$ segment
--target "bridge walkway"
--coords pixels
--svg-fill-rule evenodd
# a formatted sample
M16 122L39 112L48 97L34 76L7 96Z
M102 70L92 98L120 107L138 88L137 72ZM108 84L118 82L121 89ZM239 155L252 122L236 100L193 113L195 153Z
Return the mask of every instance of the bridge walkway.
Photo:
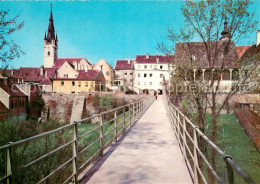
M122 139L118 141L118 143L111 148L112 150L108 156L96 163L96 168L92 174L92 176L87 179L83 179L82 183L97 184L155 184L191 184L192 182L175 136L164 106L162 96L159 96L158 100L154 102L151 106L145 113Z

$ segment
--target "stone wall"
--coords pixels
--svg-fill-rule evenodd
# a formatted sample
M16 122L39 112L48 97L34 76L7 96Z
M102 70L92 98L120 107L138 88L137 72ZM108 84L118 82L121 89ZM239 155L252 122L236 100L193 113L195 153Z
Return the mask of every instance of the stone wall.
M45 107L41 118L44 122L45 121L49 119L51 120L55 120L64 123L69 123L71 119L71 117L81 117L84 110L80 109L76 110L73 110L73 103L75 108L76 101L75 103L74 101L80 99L85 100L85 98L87 102L85 106L87 113L88 116L93 115L99 113L97 109L95 108L91 102L88 97L89 97L91 93L92 98L96 95L111 95L115 97L116 98L124 98L127 103L131 103L138 100L150 97L149 95L125 95L124 93L104 92L83 92L85 93L73 94L51 93L43 93L42 96L45 102ZM80 105L76 108L80 108L84 107L84 105ZM72 112L75 113L81 113L79 114L73 114L73 116L72 116ZM74 118L72 119L75 120Z

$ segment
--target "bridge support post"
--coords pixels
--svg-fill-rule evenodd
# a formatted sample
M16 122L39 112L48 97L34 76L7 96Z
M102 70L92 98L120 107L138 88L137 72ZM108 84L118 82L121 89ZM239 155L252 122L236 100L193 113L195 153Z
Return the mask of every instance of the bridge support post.
M135 121L135 103L133 103L133 124Z
M186 121L184 115L183 117L183 153L186 161L187 156L186 158Z
M193 181L194 179L194 184L199 184L198 176L198 172L197 168L199 167L198 159L197 150L198 146L197 137L196 127L197 128L196 126L193 130L193 139L194 145L192 146L194 146L193 150L194 164L193 170L194 176Z
M100 156L103 156L104 146L104 139L103 141L104 137L103 129L104 121L103 123L104 119L104 114L101 113L100 116L100 129L99 133L100 141Z
M226 156L223 160L223 165L222 174L222 178L223 184L233 184L234 182L233 170L231 166L228 164L226 159L228 158L232 159L232 157L230 156Z
M118 133L117 130L117 112L115 109L114 114L114 130L115 142L117 142L117 136L118 138L117 133Z
M129 104L129 129L131 126L132 117L131 112L131 104Z
M178 110L177 113L177 121L176 119L177 123L177 133L178 137L177 135L179 142L180 140L180 116Z
M123 110L123 133L127 132L126 131L126 117L125 112L126 114L125 108L126 108L124 105Z
M73 177L73 182L76 184L78 183L78 179L77 181L78 175L78 168L77 163L78 147L78 125L74 120L73 125L73 142L74 140L73 144L72 149L73 147L73 158L74 158L72 163L73 165L72 164L74 179Z
M13 144L12 146L13 142L9 142L10 147L6 150L6 175L10 175L9 176L7 179L7 184L15 183L14 168L14 155Z

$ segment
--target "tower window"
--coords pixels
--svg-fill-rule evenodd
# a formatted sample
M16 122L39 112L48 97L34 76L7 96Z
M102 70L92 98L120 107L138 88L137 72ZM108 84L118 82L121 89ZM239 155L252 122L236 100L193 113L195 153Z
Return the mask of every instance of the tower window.
M50 56L50 51L48 51L48 56Z

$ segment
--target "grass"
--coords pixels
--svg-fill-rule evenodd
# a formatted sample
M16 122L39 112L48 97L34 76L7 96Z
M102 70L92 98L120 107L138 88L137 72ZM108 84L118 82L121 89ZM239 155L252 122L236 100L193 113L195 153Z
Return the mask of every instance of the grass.
M255 183L260 184L260 154L256 148L250 140L239 123L235 115L233 114L220 114L218 121L218 125L217 144L227 155L231 155L235 163L240 167L252 178ZM207 124L209 125L208 130L211 130L211 124L212 120L210 115L207 115L206 118ZM240 180L236 174L234 183L244 183L241 179Z
M63 131L52 134L48 136L37 139L24 144L19 145L15 151L17 159L20 158L20 162L17 165L18 167L30 162L49 152L62 145L72 140L73 136L72 132L72 127L71 127ZM84 163L88 162L80 171L80 172L94 159L99 156L100 146L99 136L100 132L99 126L99 122L92 124L84 123L78 126L78 135L80 136L89 131L93 130L92 132L81 138L78 142L78 152L82 152L77 161L78 163L78 167L81 167ZM23 170L23 176L18 177L23 179L23 183L34 183L40 180L41 176L45 175L47 174L42 174L39 178L38 174L43 172L47 164L50 168L48 172L56 168L67 160L72 157L72 146L68 146L63 149L46 158L27 169ZM104 136L104 145L107 144L106 148L113 142L114 134L114 120L110 123L106 123L103 127L103 131L106 136ZM63 182L65 178L71 175L71 163L67 169L63 169L63 173L59 172L58 180L54 179L50 181L53 183L58 183ZM118 139L122 132L123 126L123 115L122 113L117 116L118 129L117 127L118 135ZM0 163L4 163L4 153L0 151ZM4 176L4 164L0 168L0 178ZM126 121L126 127L129 127L130 120L128 118ZM129 116L129 112L126 112L126 118L130 117ZM37 170L38 171L33 174L30 173ZM89 146L89 148L84 151L83 150Z

